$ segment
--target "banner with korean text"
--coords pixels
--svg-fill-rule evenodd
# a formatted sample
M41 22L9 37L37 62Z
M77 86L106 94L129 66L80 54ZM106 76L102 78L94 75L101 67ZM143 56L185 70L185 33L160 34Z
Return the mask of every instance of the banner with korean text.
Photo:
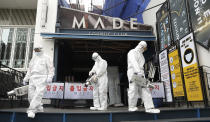
M60 99L63 99L64 83L49 83L46 87L43 98Z
M163 82L158 82L154 83L151 83L154 85L154 89L151 89L152 98L165 98L165 94L164 89Z
M93 99L93 86L91 86L85 87L84 83L65 83L65 86L64 99Z

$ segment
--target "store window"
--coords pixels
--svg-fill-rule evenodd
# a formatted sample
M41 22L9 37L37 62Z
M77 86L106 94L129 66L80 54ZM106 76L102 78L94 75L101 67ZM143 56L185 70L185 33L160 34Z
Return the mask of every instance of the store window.
M31 33L29 47L29 60L27 61L30 61L32 57L33 53L33 49L34 41L34 37L35 29L31 29Z
M32 57L33 50L34 34L34 28L32 27L0 27L0 62L4 65L6 65L13 68L26 68L28 65L28 63Z
M1 38L0 39L0 62L4 65L9 66L10 62L11 53L12 51L11 52L12 47L13 37L14 32L14 28L3 28L5 29L0 29Z
M18 28L16 31L16 35L15 46L14 59L13 64L14 62L13 67L16 68L23 68L25 63L26 49L27 40L28 32L28 28Z

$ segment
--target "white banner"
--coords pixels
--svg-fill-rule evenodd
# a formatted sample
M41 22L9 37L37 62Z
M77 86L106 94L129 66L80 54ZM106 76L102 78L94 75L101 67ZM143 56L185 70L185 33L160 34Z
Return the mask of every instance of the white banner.
M93 86L91 86L85 87L83 83L65 83L65 88L64 99L93 99Z
M167 50L162 51L159 55L160 69L161 77L161 81L165 82L164 83L165 88L166 92L166 98L167 102L172 102L173 98L172 100L172 95L170 81L169 68L168 61L168 57Z
M46 90L45 90L43 98L47 98L58 99L63 99L64 84L65 83L51 83L46 86Z
M152 96L152 98L165 98L164 88L163 83L163 82L159 83L152 83L155 87L155 88L151 90Z

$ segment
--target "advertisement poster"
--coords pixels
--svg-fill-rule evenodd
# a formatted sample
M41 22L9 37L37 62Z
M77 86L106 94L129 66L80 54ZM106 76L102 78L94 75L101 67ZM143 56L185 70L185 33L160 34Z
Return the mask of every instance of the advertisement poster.
M161 77L161 81L164 83L166 95L166 100L167 102L171 102L173 101L172 97L171 86L170 79L169 70L168 59L167 54L167 50L162 51L159 55L160 69Z
M184 90L183 85L182 74L180 66L180 62L179 57L178 50L176 46L172 46L169 50L169 61L170 69L171 77L173 92L173 96L175 97L179 97L184 96Z
M198 66L197 56L195 48L195 46L192 32L191 34L187 35L187 36L180 40L180 46L182 62L184 77L186 90L187 96L188 101L202 101L203 99L201 84L200 76Z
M93 86L91 86L85 87L83 83L65 83L65 86L64 99L93 99Z
M165 94L164 89L163 82L159 83L151 83L155 86L154 89L151 89L152 98L165 98Z
M168 47L171 43L170 28L169 14L168 10L167 1L166 3L162 5L162 6L158 11L156 16L157 18L156 17L157 21L157 27L158 31L159 39L158 38L160 45L160 50L163 50Z
M186 5L186 1L184 0L169 0L170 9L171 21L172 30L173 36L174 41L178 41L179 40L183 37L190 33L189 30L189 23L187 13Z
M43 98L56 99L63 99L64 84L65 83L51 83L46 86L46 90L45 90Z
M195 41L199 42L201 44L206 47L210 47L210 33L209 35L210 29L210 0L188 0L190 13L191 17L192 27L194 31L195 37Z

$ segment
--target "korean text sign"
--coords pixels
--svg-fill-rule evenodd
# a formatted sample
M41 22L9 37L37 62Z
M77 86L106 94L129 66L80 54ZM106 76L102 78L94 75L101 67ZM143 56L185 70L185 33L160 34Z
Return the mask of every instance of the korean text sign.
M93 99L93 86L91 86L85 87L83 83L65 83L65 88L64 99Z

